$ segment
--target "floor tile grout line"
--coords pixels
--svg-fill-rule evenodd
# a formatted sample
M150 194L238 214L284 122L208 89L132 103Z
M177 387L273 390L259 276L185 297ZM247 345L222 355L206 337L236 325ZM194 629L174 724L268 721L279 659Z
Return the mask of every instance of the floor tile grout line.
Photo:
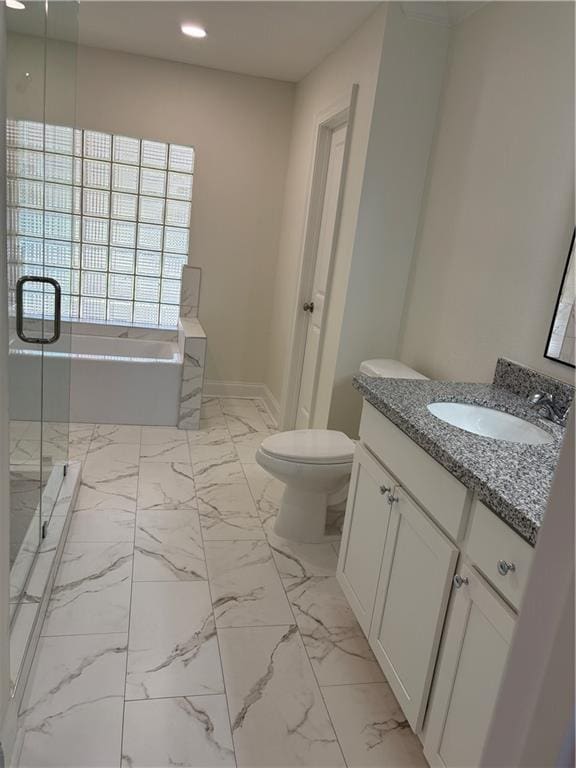
M310 670L316 682L325 711L331 726L343 760L346 767L348 765L340 739L333 720L330 714L322 689L307 648L299 625L294 612L294 608L288 594L284 580L283 580L274 557L272 555L272 560L275 568L287 601L294 619L294 623L297 629L298 635L304 649ZM266 540L272 554L272 546L266 529L263 527ZM249 483L248 484L259 515L260 517L260 509ZM248 480L243 463L242 465L247 483Z
M229 727L235 766L238 765L234 740L234 734L232 728L232 719L231 715L230 704L224 672L220 641L218 631L214 609L214 605L207 561L206 554L204 535L201 517L199 516L199 527L202 546L206 568L208 590L214 624L214 628L218 653L219 665L222 678L223 692L225 696ZM193 464L191 459L191 464L193 477L195 477ZM220 400L218 400L219 406L221 410ZM227 426L225 427L230 434Z
M128 621L127 636L126 655L124 679L124 690L122 710L120 740L120 752L118 764L119 768L122 767L124 748L124 734L125 722L127 683L128 668L130 648L130 634L132 614L132 604L134 587L135 549L137 530L137 508L134 514L134 522L132 548L132 564L131 573L130 596L128 606ZM140 489L140 476L142 463L140 459L142 447L142 428L140 428L140 436L138 460L138 477L136 489L136 508Z

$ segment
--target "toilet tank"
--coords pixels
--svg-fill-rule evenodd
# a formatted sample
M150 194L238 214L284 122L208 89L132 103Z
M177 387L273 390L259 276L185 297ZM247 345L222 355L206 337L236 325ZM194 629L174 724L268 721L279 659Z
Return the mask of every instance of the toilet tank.
M398 361L389 359L373 359L362 362L360 366L360 373L373 377L384 378L426 379L428 378L406 365Z

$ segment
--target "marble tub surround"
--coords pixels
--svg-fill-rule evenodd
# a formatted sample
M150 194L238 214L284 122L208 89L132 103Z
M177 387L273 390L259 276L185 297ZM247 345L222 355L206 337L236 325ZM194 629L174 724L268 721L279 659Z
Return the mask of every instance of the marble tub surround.
M20 766L56 765L65 768L119 766L134 768L186 765L192 768L276 766L382 766L421 765L421 745L399 714L398 706L367 648L359 647L360 631L335 580L338 547L332 542L302 546L274 536L272 528L283 486L269 477L244 447L247 434L256 443L275 427L261 401L208 398L203 404L200 428L194 431L146 427L132 433L94 425L85 454L90 457L93 448L131 445L139 449L137 486L130 511L107 504L105 499L117 499L114 473L109 476L113 491L108 494L103 480L93 507L82 506L74 514L58 584L67 588L53 594L52 609L61 626L46 624L36 666L29 683L30 703L22 709L24 744ZM190 452L187 462L157 459L177 446ZM45 695L49 685L59 688L52 700ZM111 466L117 453L111 452L107 460ZM150 446L157 452L153 460L148 455ZM72 602L63 607L66 592Z
M511 391L512 386L519 391L532 386L520 382L519 366L503 361L496 373L499 385L396 379L378 379L359 374L354 380L354 385L367 401L403 431L467 487L476 492L484 503L531 545L535 545L545 509L564 434L564 429L539 417L528 406L526 399ZM552 436L549 444L533 445L507 442L473 434L450 425L432 415L426 407L433 402L464 402L507 412L538 425ZM550 386L540 373L537 385L545 389Z
M178 416L178 427L183 430L193 430L199 428L200 421L207 340L206 335L199 321L194 318L182 318L179 322L179 346L183 359L182 375Z
M185 265L182 270L181 292L180 297L180 317L185 318L194 318L198 316L200 294L201 278L201 269L197 267L193 267Z

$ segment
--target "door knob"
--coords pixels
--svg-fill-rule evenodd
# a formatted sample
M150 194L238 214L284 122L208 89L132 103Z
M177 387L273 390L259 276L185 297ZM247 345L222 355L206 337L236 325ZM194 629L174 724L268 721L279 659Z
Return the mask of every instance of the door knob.
M305 312L310 312L308 313L312 314L314 310L314 302L305 302L302 307Z

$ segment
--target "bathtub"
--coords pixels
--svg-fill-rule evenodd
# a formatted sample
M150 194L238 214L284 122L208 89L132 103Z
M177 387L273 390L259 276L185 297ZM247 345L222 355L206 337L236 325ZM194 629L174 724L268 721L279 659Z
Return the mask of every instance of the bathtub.
M173 426L177 424L181 377L183 360L177 342L92 335L64 334L58 343L44 347L43 375L44 383L44 418L49 421L154 425ZM15 337L10 344L10 391L11 419L29 420L31 404L37 403L41 360L41 352L37 346L25 344Z

